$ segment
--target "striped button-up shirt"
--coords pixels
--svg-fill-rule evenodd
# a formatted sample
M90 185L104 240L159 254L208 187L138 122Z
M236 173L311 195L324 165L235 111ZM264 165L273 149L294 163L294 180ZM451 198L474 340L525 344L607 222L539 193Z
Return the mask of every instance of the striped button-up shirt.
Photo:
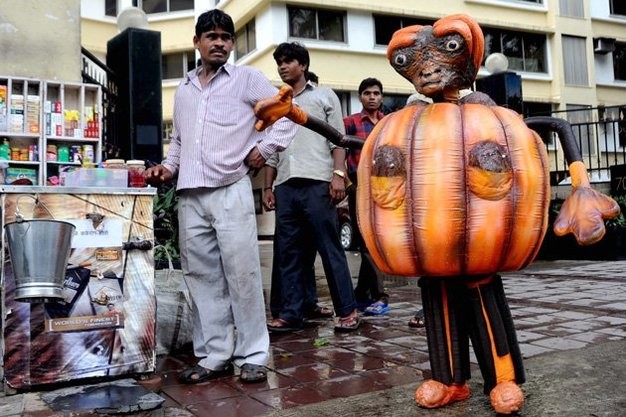
M174 104L173 129L169 150L163 165L174 174L178 175L177 190L202 187L220 187L234 183L248 173L249 169L243 161L255 145L266 159L272 154L286 148L290 143L297 129L295 124L284 118L278 121L264 132L257 132L254 128L255 121L254 106L259 100L275 95L278 91L261 72L249 66L235 66L227 63L219 69L215 75L203 88L198 77L199 69L189 72L176 91Z

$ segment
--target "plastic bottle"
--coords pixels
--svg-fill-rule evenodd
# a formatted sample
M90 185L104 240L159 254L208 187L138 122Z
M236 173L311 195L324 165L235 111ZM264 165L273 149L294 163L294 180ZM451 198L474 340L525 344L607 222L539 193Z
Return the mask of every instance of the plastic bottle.
M9 142L7 138L4 138L2 144L0 144L0 159L6 160L10 160L10 146Z

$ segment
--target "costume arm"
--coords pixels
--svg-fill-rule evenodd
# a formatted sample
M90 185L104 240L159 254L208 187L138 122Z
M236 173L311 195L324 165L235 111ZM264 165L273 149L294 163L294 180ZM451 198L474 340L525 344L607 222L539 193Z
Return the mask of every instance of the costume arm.
M566 120L540 116L525 119L526 124L531 128L536 127L544 127L557 132L564 151L565 158L569 165L572 187L572 193L564 202L554 224L553 228L556 235L561 236L569 233L573 233L579 245L589 245L600 241L605 233L604 220L616 217L620 212L619 205L611 198L591 188L590 182L570 124Z
M326 122L309 115L299 107L292 103L293 90L288 86L283 86L278 95L259 101L255 107L255 114L259 120L255 126L257 130L262 131L271 125L282 117L286 117L294 122L303 126L323 136L336 145L342 147L351 147L358 148L362 147L365 141L357 137L345 135Z

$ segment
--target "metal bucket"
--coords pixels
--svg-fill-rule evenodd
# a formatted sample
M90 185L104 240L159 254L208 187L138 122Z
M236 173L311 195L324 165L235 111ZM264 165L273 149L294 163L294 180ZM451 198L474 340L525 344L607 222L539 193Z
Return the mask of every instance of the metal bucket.
M5 226L13 273L16 284L15 300L32 303L54 301L63 298L63 287L65 272L71 249L71 241L75 226L67 222L55 220L26 220L6 224Z

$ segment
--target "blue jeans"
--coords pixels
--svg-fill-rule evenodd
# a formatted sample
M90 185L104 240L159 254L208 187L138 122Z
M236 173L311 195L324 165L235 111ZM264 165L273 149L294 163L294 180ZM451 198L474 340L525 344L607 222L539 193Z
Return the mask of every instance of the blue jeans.
M307 260L312 252L317 251L321 257L336 315L340 317L350 314L356 307L350 272L345 254L340 242L338 231L338 219L336 209L330 197L328 182L304 179L292 179L275 187L277 233L276 237L279 255L279 266L281 283L282 307L279 314L280 318L297 324L302 322L305 297L305 277L310 264Z

